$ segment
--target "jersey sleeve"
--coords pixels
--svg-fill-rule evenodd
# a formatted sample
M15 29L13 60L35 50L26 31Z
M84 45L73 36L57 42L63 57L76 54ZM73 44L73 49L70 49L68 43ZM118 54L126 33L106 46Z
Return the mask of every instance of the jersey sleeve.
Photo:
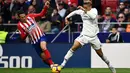
M81 10L76 10L72 12L66 17L69 18L77 14L80 15L84 12Z
M48 7L46 5L43 10L39 13L28 14L28 16L33 17L35 18L44 16L46 14Z
M92 19L98 18L97 17L98 14L97 9L94 8L89 11L87 11L87 15Z
M20 36L22 40L25 40L27 36L26 32L24 31L22 27L18 24L17 27L20 33Z

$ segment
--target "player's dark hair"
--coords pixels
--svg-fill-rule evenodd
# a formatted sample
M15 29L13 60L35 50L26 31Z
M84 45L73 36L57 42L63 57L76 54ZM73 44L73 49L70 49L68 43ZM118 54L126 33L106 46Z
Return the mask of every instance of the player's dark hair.
M15 13L19 14L17 15L20 16L20 14L26 14L23 10L19 10Z

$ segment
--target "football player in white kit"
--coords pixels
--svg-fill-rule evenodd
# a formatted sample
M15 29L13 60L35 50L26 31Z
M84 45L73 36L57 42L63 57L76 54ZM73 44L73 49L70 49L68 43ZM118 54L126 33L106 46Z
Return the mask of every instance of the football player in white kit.
M115 68L111 65L109 61L103 53L101 47L101 43L98 37L97 36L98 32L99 33L98 23L98 19L97 18L98 13L96 8L92 8L92 1L90 0L84 0L83 8L82 6L77 7L80 9L78 10L76 10L70 13L65 19L66 24L69 24L68 18L70 18L72 16L76 14L80 15L83 21L83 27L82 31L78 37L76 38L73 45L67 53L64 58L64 61L62 62L61 67L62 69L66 64L67 62L72 56L75 51L84 45L90 43L92 47L103 61L107 64L109 68L112 72L112 73L116 73L116 72Z

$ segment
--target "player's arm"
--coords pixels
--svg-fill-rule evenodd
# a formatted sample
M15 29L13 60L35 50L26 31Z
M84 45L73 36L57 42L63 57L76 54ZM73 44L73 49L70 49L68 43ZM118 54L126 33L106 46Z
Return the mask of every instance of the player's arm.
M45 4L45 5L41 12L39 13L28 14L28 16L34 17L35 18L44 16L47 12L48 7L49 9L50 2L48 0Z
M22 26L21 28L19 24L17 27L20 33L20 36L22 40L25 40L27 36L27 35L23 29Z
M84 8L82 6L78 6L78 8L82 10L92 19L98 18L97 17L98 14L97 9L92 9L88 11Z
M76 10L70 13L70 14L65 17L68 18L69 18L77 14L79 15L84 11L80 10Z
M98 18L97 17L98 13L96 9L92 9L94 10L90 9L92 10L86 12L88 16L92 19Z
M76 10L70 13L70 14L65 17L65 23L68 24L69 24L69 20L68 19L73 16L77 14L79 15L83 13L83 11L81 10Z

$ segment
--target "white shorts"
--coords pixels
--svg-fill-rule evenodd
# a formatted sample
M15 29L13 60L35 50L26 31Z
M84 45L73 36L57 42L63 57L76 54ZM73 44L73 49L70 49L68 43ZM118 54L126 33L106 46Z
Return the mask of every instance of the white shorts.
M96 50L99 50L101 47L101 43L98 37L97 36L93 37L92 38L85 35L81 35L79 36L78 36L75 40L79 42L82 46L86 44L90 43L92 48Z

